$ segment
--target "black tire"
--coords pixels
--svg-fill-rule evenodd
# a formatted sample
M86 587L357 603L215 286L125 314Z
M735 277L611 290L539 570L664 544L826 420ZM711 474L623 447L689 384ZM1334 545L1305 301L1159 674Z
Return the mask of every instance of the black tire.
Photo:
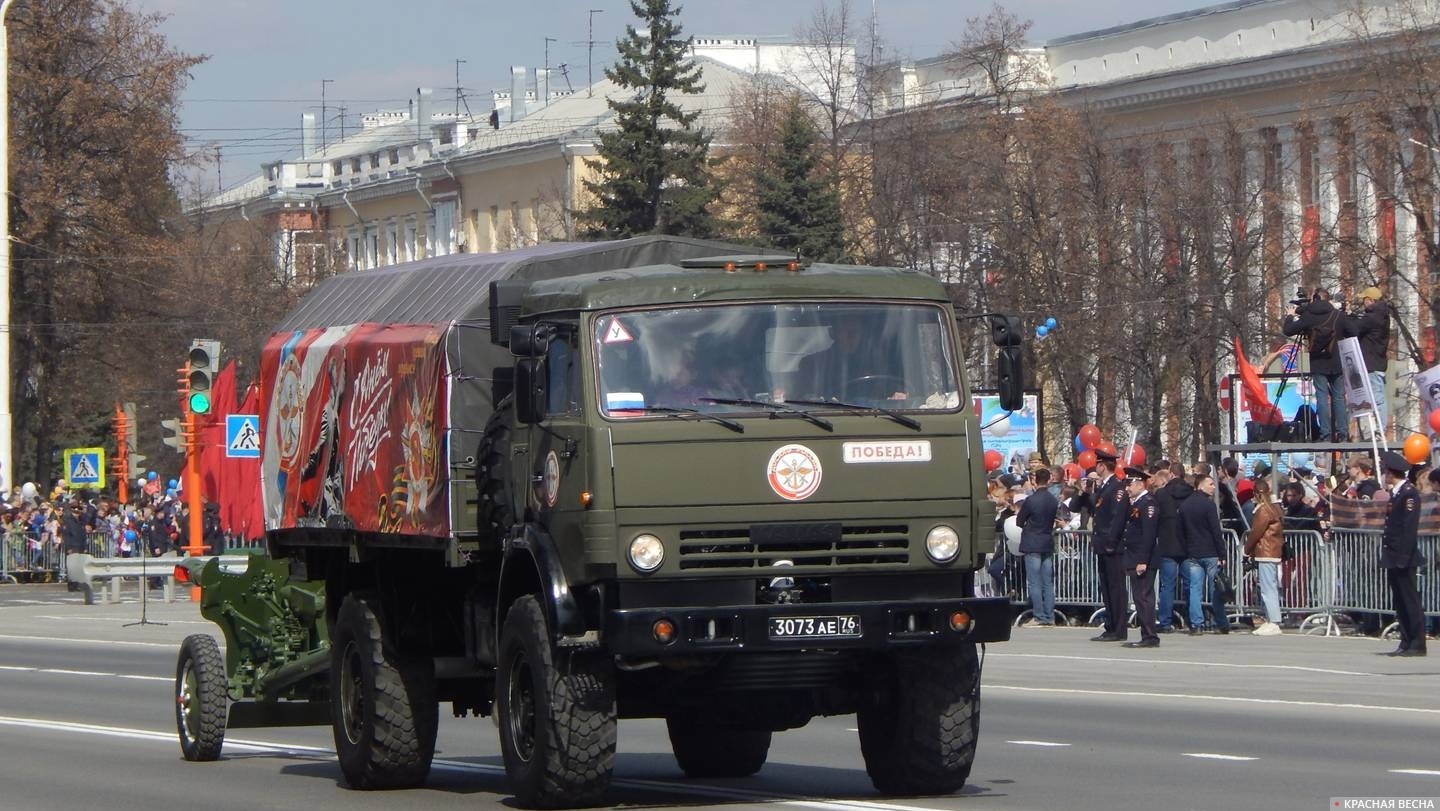
M402 660L384 637L373 598L349 594L340 607L332 637L330 679L332 725L338 760L348 786L364 790L411 787L423 784L431 767L438 724L438 705L435 692L433 665L429 659Z
M892 667L881 667L858 710L859 737L868 775L876 789L886 795L939 795L959 791L969 776L977 748L980 700L978 659L973 645L901 652L893 654Z
M667 727L674 755L681 770L690 778L729 778L750 776L759 771L765 764L772 738L771 730L755 730L700 724L674 718L667 718Z
M477 488L477 526L480 531L492 533L493 538L502 538L514 523L508 468L511 444L511 418L513 411L513 397L506 397L498 405L487 421L477 452L476 484Z
M602 654L555 649L551 642L545 615L536 597L528 594L515 601L505 619L501 635L496 706L502 752L507 775L520 805L530 808L562 808L597 804L609 787L616 748L616 714L613 666Z
M194 634L183 639L177 664L175 688L177 732L184 760L195 762L213 761L219 758L222 749L228 714L227 677L223 658L216 640L207 634Z

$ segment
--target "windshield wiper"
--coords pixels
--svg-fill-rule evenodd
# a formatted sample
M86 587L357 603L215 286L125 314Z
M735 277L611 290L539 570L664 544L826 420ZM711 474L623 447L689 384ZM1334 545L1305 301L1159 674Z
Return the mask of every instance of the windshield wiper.
M744 426L739 422L695 409L658 405L647 405L642 409L646 412L662 413L672 418L683 419L692 417L716 422L738 433L744 433Z
M783 403L750 399L702 397L697 399L703 402L725 405L760 407L771 411L770 419L780 418L786 415L794 415L806 420L828 431L834 431L833 423L804 410L791 407Z
M800 400L789 400L788 402L797 404L829 407L856 411L862 413L888 417L896 422L918 431L922 429L921 423L915 419L891 409L874 406L867 406L836 401Z

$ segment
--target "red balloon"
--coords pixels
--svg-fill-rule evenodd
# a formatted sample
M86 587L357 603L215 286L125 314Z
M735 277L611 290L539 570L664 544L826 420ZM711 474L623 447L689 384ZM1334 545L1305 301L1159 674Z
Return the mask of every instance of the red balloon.
M984 457L984 464L986 472L997 470L1001 465L1003 461L1003 455L997 450L985 450Z
M1078 434L1082 446L1087 449L1095 449L1102 440L1102 435L1100 429L1093 424L1085 424L1079 430Z
M1411 435L1405 440L1403 454L1407 461L1414 465L1421 464L1429 458L1431 447L1430 439L1423 434L1417 433Z
M1095 447L1096 450L1100 450L1117 457L1119 456L1117 448L1112 442L1104 441Z
M1084 474L1084 470L1079 464L1073 463L1066 463L1063 468L1065 477L1067 481L1078 479Z
M1087 449L1078 454L1075 461L1085 470L1090 470L1094 468L1097 461L1095 450Z
M1430 412L1428 419L1429 424L1433 431L1440 434L1440 409L1435 410Z
M1123 467L1117 467L1114 472L1114 476L1118 479L1123 480L1127 476Z
M1131 446L1129 454L1129 460L1127 464L1138 467L1143 466L1146 461L1146 454L1144 448L1137 443Z

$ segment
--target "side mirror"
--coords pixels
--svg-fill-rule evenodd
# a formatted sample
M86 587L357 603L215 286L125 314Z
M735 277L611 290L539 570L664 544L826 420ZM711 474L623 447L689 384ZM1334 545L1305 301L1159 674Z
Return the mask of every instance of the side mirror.
M1016 347L1022 345L1023 340L1021 320L1016 316L995 314L989 317L991 327L992 341L997 347Z
M1001 408L1007 411L1019 411L1023 405L1023 391L1024 379L1022 354L1020 346L1003 346L997 355L996 374L998 394Z
M524 358L516 362L514 377L514 392L517 423L531 425L543 422L547 418L546 407L548 400L547 379L544 361L540 358Z
M548 346L555 333L553 326L541 323L518 325L511 328L509 345L513 355L522 358L536 358L543 357L548 350Z

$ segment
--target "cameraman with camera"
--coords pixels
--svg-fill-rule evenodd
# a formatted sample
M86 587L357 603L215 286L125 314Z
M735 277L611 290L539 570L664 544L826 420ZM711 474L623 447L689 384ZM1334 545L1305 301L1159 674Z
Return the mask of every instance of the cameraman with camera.
M1320 440L1347 441L1348 419L1341 381L1342 373L1336 342L1344 336L1340 334L1342 312L1331 303L1329 291L1318 286L1308 298L1303 289L1297 290L1296 298L1290 302L1294 308L1293 314L1286 317L1282 325L1282 332L1288 336L1303 336L1308 344L1310 376L1315 390L1320 436Z
M1342 321L1340 337L1358 337L1361 350L1374 396L1376 429L1384 435L1387 417L1386 388L1386 375L1390 337L1390 307L1383 299L1382 291L1373 285L1360 293L1363 311L1349 315Z

